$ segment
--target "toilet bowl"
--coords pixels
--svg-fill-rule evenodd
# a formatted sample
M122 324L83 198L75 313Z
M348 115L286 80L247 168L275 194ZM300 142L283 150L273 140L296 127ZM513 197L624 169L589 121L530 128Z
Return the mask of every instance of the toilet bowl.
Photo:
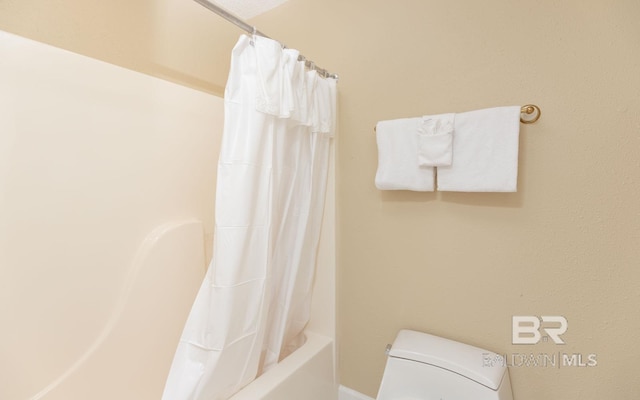
M381 385L376 400L513 400L508 369L498 354L472 346L424 333L408 330L401 330L392 345L388 350L388 357Z

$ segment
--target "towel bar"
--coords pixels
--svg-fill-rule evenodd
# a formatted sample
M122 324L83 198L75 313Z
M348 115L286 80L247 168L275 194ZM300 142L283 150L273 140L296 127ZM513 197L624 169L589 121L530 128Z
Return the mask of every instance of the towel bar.
M531 124L535 122L539 119L541 115L541 111L539 107L536 105L532 104L528 104L521 107L521 114L523 114L530 115L535 113L535 114L532 118L528 119L524 119L523 117L520 118L520 122L524 124ZM374 133L376 130L376 126L374 126Z

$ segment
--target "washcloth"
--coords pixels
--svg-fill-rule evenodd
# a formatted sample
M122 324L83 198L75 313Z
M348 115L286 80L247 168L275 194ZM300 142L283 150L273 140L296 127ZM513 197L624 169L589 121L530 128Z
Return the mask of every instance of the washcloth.
M452 165L447 167L439 167L437 173L438 191L485 192L516 192L517 185L520 105L487 109L455 114L453 146L454 152Z
M417 132L418 138L418 164L422 167L432 167L449 166L452 162L452 150L455 114L451 113L439 115L422 117L422 122Z
M378 167L375 179L376 188L382 190L434 191L434 167L420 167L417 161L418 137L417 132L422 123L422 118L409 118L377 122L376 133L378 152Z

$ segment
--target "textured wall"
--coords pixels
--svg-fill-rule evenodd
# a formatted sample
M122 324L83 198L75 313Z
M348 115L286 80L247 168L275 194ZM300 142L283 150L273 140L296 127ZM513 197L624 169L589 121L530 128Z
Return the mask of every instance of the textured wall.
M640 269L639 142L640 134L640 27L637 23L640 7L637 1L470 1L292 0L254 20L260 29L340 74L340 132L338 140L338 202L340 377L342 384L374 396L384 367L384 347L402 327L419 329L505 353L597 353L598 366L590 368L513 367L510 371L517 400L635 398L640 386L636 365L640 352L635 344L640 323ZM544 112L537 124L521 128L519 192L514 194L494 194L379 192L373 185L377 155L372 128L377 120L535 102ZM136 41L147 38L137 46L123 44L122 64L138 64L152 73L160 73L143 53L156 40L148 25L134 30L133 20L144 21L144 14L120 17L129 2L99 3L114 10L99 23L71 17L59 23L36 11L46 6L3 0L0 4L22 12L16 16L0 12L0 28L19 26L22 31L70 42L81 39L63 32L78 32L87 37L86 51L118 55L95 32ZM221 59L209 59L206 40L230 48L234 40L211 39L203 32L215 19L197 13L182 30L177 27L172 48L162 53L164 66L171 65L176 77L203 87L223 86L223 72L213 73ZM564 315L570 323L564 347L545 343L533 346L511 346L511 319L512 315ZM83 12L86 2L68 0L64 13ZM164 24L175 24L182 16L177 12L163 16ZM37 16L38 26L28 22Z
M288 3L264 17L263 30L290 41L324 66L340 73L341 117L338 145L339 347L341 384L375 396L384 367L384 348L401 328L419 329L511 355L568 353L597 356L597 366L556 368L513 366L510 371L516 400L635 398L640 387L637 363L640 351L635 343L640 325L640 204L640 78L639 3L635 1L539 2L511 1L333 1L316 2L299 0ZM544 113L537 124L521 127L519 192L511 194L380 192L373 185L377 159L373 126L379 120L531 102L538 104ZM569 320L565 344L511 345L511 319L513 315L563 315ZM269 18L298 16L287 24L270 24Z

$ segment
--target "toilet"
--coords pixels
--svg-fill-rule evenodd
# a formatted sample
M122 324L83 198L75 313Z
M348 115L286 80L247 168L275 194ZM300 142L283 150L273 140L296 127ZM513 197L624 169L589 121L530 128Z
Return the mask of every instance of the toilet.
M376 400L513 400L508 370L502 358L498 354L472 346L424 333L410 330L401 330L393 343L388 349L388 357L381 385Z

